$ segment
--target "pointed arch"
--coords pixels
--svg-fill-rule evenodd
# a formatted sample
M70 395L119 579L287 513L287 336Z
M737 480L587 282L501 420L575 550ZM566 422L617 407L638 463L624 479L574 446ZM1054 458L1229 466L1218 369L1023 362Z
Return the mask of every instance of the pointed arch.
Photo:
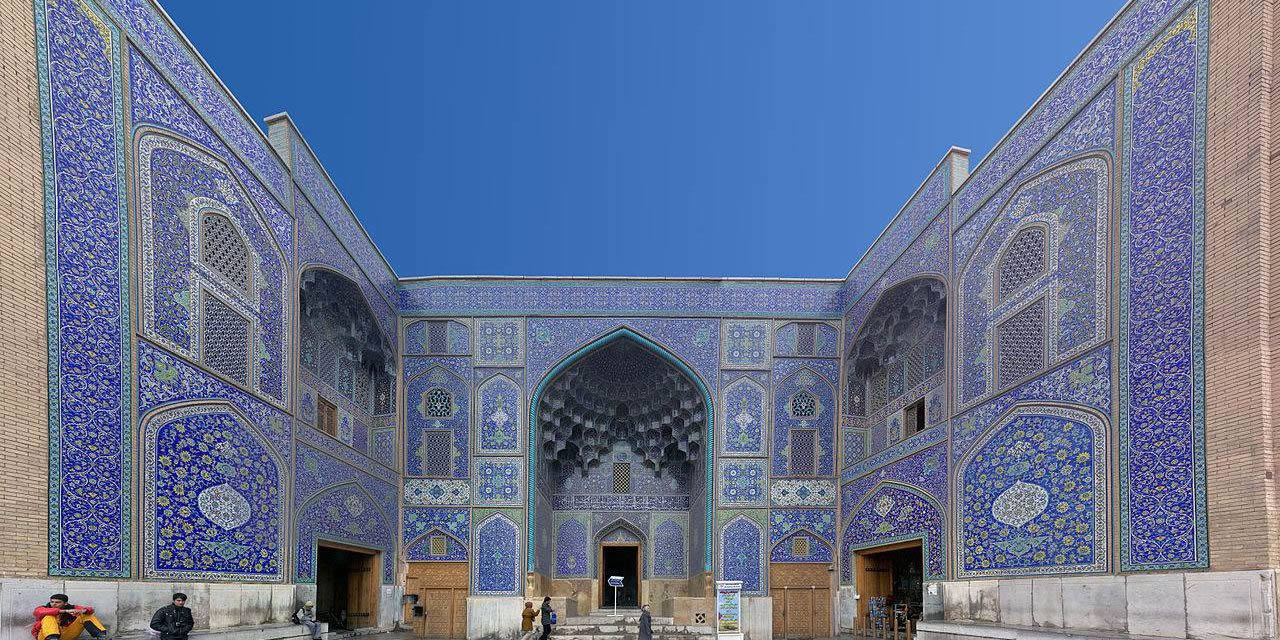
M521 451L524 415L521 403L523 394L522 385L501 371L486 378L476 387L474 407L476 431L475 446L477 454L504 454L517 453ZM507 395L485 394L495 385L504 385Z
M850 577L854 551L910 540L920 540L922 544L926 580L944 580L947 572L946 553L947 509L938 499L918 487L895 480L883 480L875 485L856 504L841 534L839 544L842 582ZM907 503L908 510L900 509L900 502ZM891 514L898 516L892 521L888 520Z
M725 456L746 456L767 455L770 417L769 406L769 393L764 384L754 379L751 374L745 373L727 384L722 391L722 409L726 419L721 421L720 455ZM755 398L757 394L759 399L757 405Z
M728 519L720 528L718 550L720 558L719 569L720 579L731 580L741 580L743 593L762 593L766 591L766 564L763 549L767 540L767 529L758 521L742 512Z
M811 527L803 526L795 529L776 542L772 543L768 554L771 562L832 562L835 556L833 548L826 538L816 532ZM802 558L793 554L793 544L796 538L801 535L808 536L810 540L810 551L808 555Z
M473 533L473 546L477 551L471 564L472 582L472 593L479 595L518 595L521 591L522 582L519 569L520 543L519 527L516 522L502 512L494 512L481 520L475 527Z
M593 538L594 543L598 544L606 537L610 534L619 529L623 529L629 532L639 541L643 544L648 544L648 536L638 527L624 518L619 517L599 528Z
M405 556L411 561L469 561L469 555L466 542L462 540L452 533L442 528L436 526L414 537L405 544L404 549ZM447 547L446 556L437 558L429 555L416 555L415 551L423 541L429 542L433 535L442 535L452 544Z
M529 398L526 440L527 445L526 462L530 469L527 475L526 507L527 517L527 549L534 549L536 544L536 506L534 502L537 492L535 484L537 476L532 470L537 458L535 447L538 426L537 410L543 394L561 372L595 351L620 339L629 339L644 347L677 369L693 383L701 395L706 414L706 439L704 468L706 504L705 550L712 549L712 524L714 517L714 463L716 423L715 404L704 380L681 358L661 344L624 325L613 330L595 339L566 356L542 377ZM535 571L535 558L529 552L526 559L527 571ZM707 553L704 571L712 570L711 554Z

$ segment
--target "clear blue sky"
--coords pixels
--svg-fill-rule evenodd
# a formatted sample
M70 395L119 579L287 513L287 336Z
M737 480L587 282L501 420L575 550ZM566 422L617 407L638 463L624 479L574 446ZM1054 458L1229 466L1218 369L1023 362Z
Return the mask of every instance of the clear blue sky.
M374 239L401 276L459 274L842 277L951 144L972 149L974 166L1123 4L1120 0L1040 1L609 0L324 2L161 0L172 16L256 120L281 110L290 112Z

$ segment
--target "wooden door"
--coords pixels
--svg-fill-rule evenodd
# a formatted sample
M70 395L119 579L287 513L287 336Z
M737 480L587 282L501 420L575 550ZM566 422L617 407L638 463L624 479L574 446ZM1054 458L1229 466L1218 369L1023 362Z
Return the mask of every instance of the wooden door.
M409 570L406 582L406 595L417 597L417 602L406 604L406 618L418 637L441 639L465 637L467 616L466 603L468 588L468 563L448 562L409 562Z
M378 598L379 574L374 564L380 554L365 554L353 553L352 560L348 570L348 589L347 598L349 623L352 628L377 627L376 611Z
M893 566L891 552L906 549L921 549L921 541L909 541L856 552L854 562L856 590L859 596L857 616L862 619L870 615L870 605L872 598L893 598Z
M770 594L773 599L773 634L775 638L786 640L799 640L831 637L831 573L827 571L827 563L772 563L770 567Z

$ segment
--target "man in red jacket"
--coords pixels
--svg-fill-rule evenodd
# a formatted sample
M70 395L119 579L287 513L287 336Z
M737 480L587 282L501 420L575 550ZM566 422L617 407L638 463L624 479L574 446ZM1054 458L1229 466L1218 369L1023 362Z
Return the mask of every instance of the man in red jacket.
M74 640L86 629L92 637L106 640L107 636L105 627L95 615L92 607L69 604L67 594L52 594L47 605L36 607L33 612L35 620L31 628L31 635L38 640Z

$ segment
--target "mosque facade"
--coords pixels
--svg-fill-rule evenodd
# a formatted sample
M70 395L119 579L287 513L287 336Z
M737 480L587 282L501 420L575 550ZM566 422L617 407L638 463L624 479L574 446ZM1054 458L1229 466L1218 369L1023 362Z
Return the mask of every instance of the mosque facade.
M886 606L903 606L927 636L1009 637L1009 629L1185 638L1275 638L1280 535L1272 403L1270 129L1273 17L1257 3L1222 0L1131 0L974 168L963 148L948 150L872 245L843 278L821 280L480 277L403 277L393 272L288 114L266 117L264 134L165 13L146 0L2 0L6 187L6 319L0 577L2 636L18 638L30 608L57 590L95 604L110 627L135 632L173 588L191 593L198 629L220 630L284 622L300 600L312 599L352 627L409 627L425 637L513 638L523 602L550 596L563 616L648 603L678 624L712 624L715 580L741 581L750 639L832 637ZM978 77L982 61L938 61Z

